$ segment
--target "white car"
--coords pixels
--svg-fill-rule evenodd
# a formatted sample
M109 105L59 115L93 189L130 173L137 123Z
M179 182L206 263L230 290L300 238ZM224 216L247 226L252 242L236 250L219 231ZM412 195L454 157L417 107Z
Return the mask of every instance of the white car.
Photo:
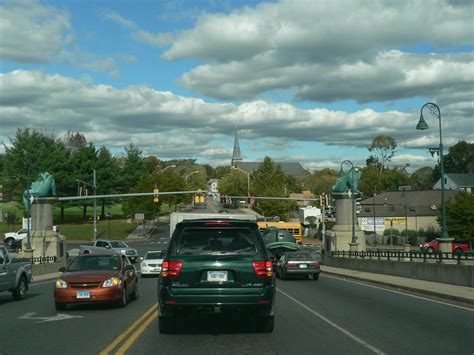
M148 251L145 256L141 258L141 278L149 275L154 275L158 276L160 274L165 251Z
M27 228L23 228L16 232L8 232L4 234L4 241L10 248L15 242L19 242L22 240L27 236L27 232L28 232Z

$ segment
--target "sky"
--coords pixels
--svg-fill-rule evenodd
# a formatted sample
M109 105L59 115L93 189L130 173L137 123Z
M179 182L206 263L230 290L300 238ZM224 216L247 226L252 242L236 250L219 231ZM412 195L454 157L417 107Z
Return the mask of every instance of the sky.
M66 0L60 1L0 0L0 135L0 154L19 128L29 127L61 137L68 131L81 133L98 147L105 145L116 155L123 154L125 146L134 143L146 156L155 154L160 160L196 158L197 163L224 166L230 165L235 131L239 131L241 151L244 161L261 161L267 155L275 161L299 161L306 169L339 168L342 161L347 159L362 167L370 154L367 148L378 134L392 136L399 145L390 166L408 166L410 171L437 163L426 148L439 145L439 120L427 109L422 111L430 129L421 132L415 129L423 104L435 102L440 107L443 141L446 149L462 140L474 143L474 0L452 0L401 1L393 0L284 0L267 2L250 0L126 0Z

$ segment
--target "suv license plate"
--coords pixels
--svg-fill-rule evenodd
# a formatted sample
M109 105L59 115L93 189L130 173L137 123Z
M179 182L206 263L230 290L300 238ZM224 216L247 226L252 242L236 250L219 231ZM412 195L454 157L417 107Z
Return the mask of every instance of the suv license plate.
M307 268L307 264L299 264L299 268Z
M78 291L76 296L79 300L80 299L90 298L90 292L80 291L79 293Z
M227 271L208 271L207 274L207 281L214 282L223 282L227 281Z

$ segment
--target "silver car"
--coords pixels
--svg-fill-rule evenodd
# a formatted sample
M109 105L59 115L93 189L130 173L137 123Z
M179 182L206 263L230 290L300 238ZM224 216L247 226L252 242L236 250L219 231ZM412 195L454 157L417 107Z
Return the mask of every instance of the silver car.
M306 251L298 251L294 252L286 252L278 261L276 269L277 278L286 279L290 277L302 277L306 278L310 277L314 280L318 280L320 272L320 256L318 253Z

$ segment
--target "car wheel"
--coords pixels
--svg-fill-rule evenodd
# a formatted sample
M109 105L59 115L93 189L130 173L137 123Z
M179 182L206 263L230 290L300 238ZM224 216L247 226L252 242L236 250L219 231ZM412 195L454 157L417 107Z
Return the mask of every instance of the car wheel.
M315 280L315 281L319 279L319 273L313 273L312 277L313 275L313 280Z
M127 290L125 285L124 284L122 296L120 300L118 302L118 307L122 308L126 307L126 306L128 302Z
M7 240L5 241L9 248L11 248L13 245L15 240L12 238L7 238L9 239L5 239Z
M159 332L163 334L171 334L175 333L175 319L173 318L167 317L163 317L159 316Z
M19 281L16 287L12 292L13 297L15 300L19 300L24 298L26 293L28 289L28 284L26 279L25 276L21 276Z
M135 284L134 290L132 294L131 295L131 300L137 300L139 296L138 285L138 281L136 281Z
M67 308L67 304L65 303L61 303L55 302L55 309L59 311L65 311Z
M457 248L454 250L454 254L459 255L463 253L463 250L461 248Z
M268 333L269 333L273 332L274 328L274 316L265 316L263 317L258 317L257 320L257 332Z
M428 248L427 248L426 252L429 254L431 254L435 252L434 248L430 247Z

